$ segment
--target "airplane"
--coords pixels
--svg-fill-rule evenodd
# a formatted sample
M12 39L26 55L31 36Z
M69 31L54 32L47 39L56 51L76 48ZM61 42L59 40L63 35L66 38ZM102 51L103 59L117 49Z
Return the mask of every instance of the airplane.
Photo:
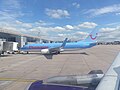
M53 83L53 80L58 83L55 84L54 82L54 84L44 83L43 80L37 81L34 82L27 87L26 90L120 90L120 51L119 53L108 70L101 78L101 80L95 89L91 89L88 87L89 88L82 86L78 86L77 84L77 86L73 84L74 85L65 85L57 84L59 83L55 80L59 80L59 82L63 81L63 78L61 81L60 77L61 78L60 76L59 79L53 78L52 81ZM87 81L84 77L83 79L82 77L81 82L85 83ZM66 79L69 79L69 77L68 78L64 77L64 84L65 83L69 81L69 80L67 80L65 82L65 78ZM69 82L70 83L71 83L75 82L76 83L75 81L74 78L71 78L70 77L70 80L71 81L71 79L72 79L74 80L71 82ZM96 80L97 77L93 77L92 79L93 81ZM79 83L80 82L80 78L77 79L79 80L75 80ZM88 80L90 79L89 77Z
M74 50L90 48L94 46L95 46L97 41L96 41L98 33L98 30L93 30L86 39L85 39L81 41L75 42L67 43L67 38L62 42L64 43L51 43L37 44L28 44L23 46L20 50L21 51L28 52L26 53L30 52L34 52L38 51L42 53L43 54L54 54L52 53L60 54L58 53L62 52L66 50L67 51L68 50L72 50L70 49Z
M120 52L117 56L108 70L105 74L104 76L97 87L96 90L120 90Z

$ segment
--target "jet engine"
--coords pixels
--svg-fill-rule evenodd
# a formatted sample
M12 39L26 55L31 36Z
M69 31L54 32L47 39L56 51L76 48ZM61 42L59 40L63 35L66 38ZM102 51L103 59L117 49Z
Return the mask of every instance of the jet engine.
M58 54L62 51L56 50L52 50L46 49L42 49L41 52L43 54ZM61 49L60 48L60 50L61 50ZM62 50L63 52L63 49Z
M60 49L60 52L63 52L64 50L65 49Z
M42 49L41 52L43 54L49 54L50 53L49 49Z

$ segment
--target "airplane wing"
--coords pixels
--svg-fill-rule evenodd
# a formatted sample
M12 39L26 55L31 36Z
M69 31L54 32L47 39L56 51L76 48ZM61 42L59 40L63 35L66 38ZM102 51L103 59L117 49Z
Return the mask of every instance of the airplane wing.
M43 84L43 82L41 81L37 81L33 83L30 85L30 88L29 86L27 90L90 90L87 88L81 87L69 86L55 85L47 84Z
M97 90L120 90L120 53L119 53L115 60L114 60L112 64L108 70L99 84L96 89Z
M61 51L59 50L65 47L63 46L65 46L68 39L69 38L65 38L65 39L60 47L56 47L52 48L49 49L50 52L59 51Z

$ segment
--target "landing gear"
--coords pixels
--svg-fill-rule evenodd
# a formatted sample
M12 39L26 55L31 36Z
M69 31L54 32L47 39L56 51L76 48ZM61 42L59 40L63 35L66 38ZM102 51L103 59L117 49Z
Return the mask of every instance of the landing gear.
M2 51L2 54L4 54L4 51Z
M12 52L12 54L15 54L15 52Z
M58 51L58 54L60 54L60 51Z
M28 50L27 53L28 54L29 54Z
M60 51L55 51L53 52L51 53L53 54L60 54Z
M60 54L60 51L56 51L56 54Z

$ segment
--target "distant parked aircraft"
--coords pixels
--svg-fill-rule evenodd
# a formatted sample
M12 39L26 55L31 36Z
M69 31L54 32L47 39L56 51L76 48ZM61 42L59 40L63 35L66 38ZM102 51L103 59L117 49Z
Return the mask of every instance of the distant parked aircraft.
M59 53L64 51L65 50L69 50L73 49L71 50L81 49L90 48L96 45L96 41L98 33L98 30L93 30L95 31L92 31L86 39L81 41L69 43L67 43L67 38L62 42L64 43L51 43L37 44L31 44L25 45L20 49L21 51L30 52L37 52L35 51L40 52L43 54L53 54L54 53L59 54Z

